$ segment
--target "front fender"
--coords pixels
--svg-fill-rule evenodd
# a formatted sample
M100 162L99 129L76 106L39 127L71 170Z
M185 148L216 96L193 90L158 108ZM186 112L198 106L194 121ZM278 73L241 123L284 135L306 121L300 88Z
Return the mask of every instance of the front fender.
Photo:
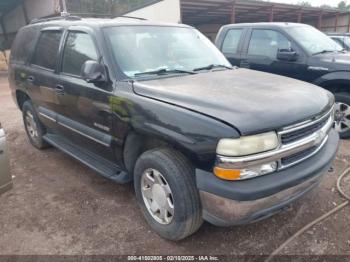
M224 138L229 138L239 137L240 133L232 127L211 117L175 105L133 94L124 98L128 105L127 116L130 128L138 133L159 139L175 146L184 152L193 155L199 162L204 162L212 160L216 153L216 147L219 139Z

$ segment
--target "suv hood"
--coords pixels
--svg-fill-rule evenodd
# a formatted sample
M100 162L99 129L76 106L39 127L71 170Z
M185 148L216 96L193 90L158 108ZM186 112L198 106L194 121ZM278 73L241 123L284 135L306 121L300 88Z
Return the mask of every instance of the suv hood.
M329 109L334 103L333 95L327 91L313 85L293 79L246 69L237 69L195 74L197 75L192 75L136 82L134 84L134 90L136 94L173 104L220 120L234 127L245 135L274 130L294 124L311 118Z

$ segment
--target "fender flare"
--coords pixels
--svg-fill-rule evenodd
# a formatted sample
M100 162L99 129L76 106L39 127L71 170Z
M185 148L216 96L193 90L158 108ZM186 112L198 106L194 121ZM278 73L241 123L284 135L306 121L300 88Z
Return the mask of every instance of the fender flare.
M313 80L313 84L323 87L327 89L329 89L326 87L332 87L329 85L340 85L344 86L345 85L349 85L349 92L350 90L350 72L346 71L342 71L338 72L332 72L324 75L314 81Z

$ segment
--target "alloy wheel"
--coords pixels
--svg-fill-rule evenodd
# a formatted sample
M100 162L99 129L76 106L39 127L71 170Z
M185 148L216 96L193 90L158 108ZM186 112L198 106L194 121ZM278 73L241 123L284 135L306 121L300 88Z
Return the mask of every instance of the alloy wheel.
M28 133L29 134L31 138L36 139L38 138L38 130L37 125L31 112L27 111L26 113L25 120L27 121L25 121Z
M160 224L167 225L171 223L173 219L174 215L174 204L173 195L170 187L167 181L162 174L158 171L154 169L148 169L142 174L141 183L141 191L143 200L148 211L153 218Z
M335 106L335 120L334 127L336 131L340 133L344 133L350 131L350 106L344 103L337 102Z

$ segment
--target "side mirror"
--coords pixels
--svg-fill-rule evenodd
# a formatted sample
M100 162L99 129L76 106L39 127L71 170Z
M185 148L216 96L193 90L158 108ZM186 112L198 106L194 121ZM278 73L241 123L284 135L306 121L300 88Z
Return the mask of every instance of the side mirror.
M105 67L101 64L97 62L92 60L89 60L85 62L82 67L82 77L85 81L89 83L100 84L107 82Z
M292 62L297 60L298 56L298 53L290 49L290 50L283 49L279 49L277 55L277 59L283 61L288 61Z

